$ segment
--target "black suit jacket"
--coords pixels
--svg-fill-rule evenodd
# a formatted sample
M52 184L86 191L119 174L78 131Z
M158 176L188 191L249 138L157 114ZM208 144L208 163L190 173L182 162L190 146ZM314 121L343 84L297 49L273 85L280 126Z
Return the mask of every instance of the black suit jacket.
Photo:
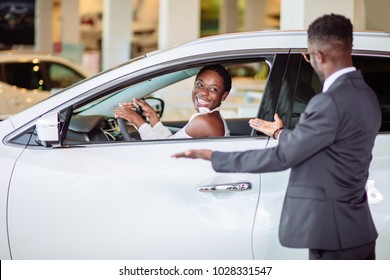
M294 130L282 130L277 147L264 149L230 153L214 152L212 156L212 165L215 170L221 172L246 172L255 173L279 171L291 168L291 172L282 211L279 232L280 241L282 245L290 247L335 250L351 248L369 243L377 239L377 234L369 208L365 189L374 141L381 125L381 113L376 95L370 87L366 84L360 71L355 71L343 75L336 80L327 91L312 98L306 108Z

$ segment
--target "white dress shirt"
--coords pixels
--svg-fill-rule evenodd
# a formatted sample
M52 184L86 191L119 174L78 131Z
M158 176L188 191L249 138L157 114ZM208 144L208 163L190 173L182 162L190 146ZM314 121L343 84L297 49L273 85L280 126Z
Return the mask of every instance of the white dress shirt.
M354 67L346 67L348 68L344 68L335 72L326 79L323 86L323 92L326 92L329 88L335 81L338 78L344 74L351 72L356 71L356 68Z

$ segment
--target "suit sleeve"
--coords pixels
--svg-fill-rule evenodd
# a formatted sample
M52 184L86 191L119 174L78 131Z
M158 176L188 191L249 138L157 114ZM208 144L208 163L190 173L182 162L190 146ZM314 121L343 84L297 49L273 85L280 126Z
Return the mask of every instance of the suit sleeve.
M332 144L336 137L339 120L339 113L332 97L325 94L319 94L312 99L309 103L299 122L294 130L283 130L277 146L270 148L255 150L251 150L240 152L213 152L211 162L215 171L220 172L232 172L255 173L281 171L298 165L318 152Z

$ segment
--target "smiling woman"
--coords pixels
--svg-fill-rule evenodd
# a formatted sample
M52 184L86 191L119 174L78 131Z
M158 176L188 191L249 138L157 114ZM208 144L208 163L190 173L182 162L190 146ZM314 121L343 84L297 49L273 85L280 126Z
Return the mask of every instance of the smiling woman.
M174 138L191 138L208 137L229 136L230 134L226 123L219 111L220 105L227 97L231 88L231 77L229 73L223 66L217 65L206 66L201 69L196 77L192 93L192 98L194 107L197 112L193 114L188 122L184 127L174 134L162 124L158 115L148 103L143 100L134 99L133 102L123 103L115 110L115 117L124 119L133 124L138 128L142 140ZM142 114L137 113L137 108L142 108Z

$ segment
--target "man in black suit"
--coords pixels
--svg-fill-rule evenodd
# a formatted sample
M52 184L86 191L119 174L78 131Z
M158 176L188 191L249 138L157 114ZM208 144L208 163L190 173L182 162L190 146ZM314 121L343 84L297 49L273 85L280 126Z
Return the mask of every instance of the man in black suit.
M365 187L375 139L381 125L381 113L376 95L370 87L366 84L360 71L353 67L351 54L353 41L352 26L350 20L340 15L330 14L318 18L308 28L308 51L302 54L324 82L323 92L311 99L294 130L283 129L283 124L276 114L274 123L258 119L252 120L250 126L280 141L276 147L259 150L252 150L241 152L221 152L206 150L191 150L173 155L173 157L197 158L211 160L213 168L218 172L246 172L255 173L279 171L291 168L291 172L283 207L279 229L279 238L282 245L295 248L309 248L309 259L375 259L375 242L378 235L370 213Z

